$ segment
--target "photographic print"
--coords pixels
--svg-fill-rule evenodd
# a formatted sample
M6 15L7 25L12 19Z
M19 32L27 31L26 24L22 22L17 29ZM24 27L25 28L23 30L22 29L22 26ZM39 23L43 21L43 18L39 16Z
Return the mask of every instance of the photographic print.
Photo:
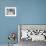
M46 25L31 25L29 24L27 25L27 24L20 24L18 28L20 32L20 36L19 38L21 42L21 40L31 40L31 41L46 41ZM20 28L20 29L19 28ZM19 32L18 32L19 33Z
M16 7L5 7L5 16L16 16Z

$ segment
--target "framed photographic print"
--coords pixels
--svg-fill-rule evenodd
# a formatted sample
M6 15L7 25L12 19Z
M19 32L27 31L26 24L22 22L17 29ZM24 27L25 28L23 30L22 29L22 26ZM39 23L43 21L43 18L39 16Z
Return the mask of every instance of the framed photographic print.
M5 7L5 16L16 16L16 7Z
M19 24L18 27L18 41L21 42L22 40L26 40L37 41L46 41L46 25L44 24Z

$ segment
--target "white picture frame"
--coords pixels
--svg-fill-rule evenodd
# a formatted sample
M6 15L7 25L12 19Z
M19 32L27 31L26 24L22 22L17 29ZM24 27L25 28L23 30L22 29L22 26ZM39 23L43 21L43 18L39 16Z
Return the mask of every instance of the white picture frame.
M5 16L16 16L16 7L5 7Z
M18 43L20 43L22 39L23 41L25 37L24 36L21 40L22 32L20 31L25 30L25 31L28 30L27 34L28 32L28 38L25 40L29 40L29 39L33 41L46 41L46 25L44 24L18 24ZM32 31L32 35L31 33ZM34 31L35 31L35 32L34 33ZM38 33L37 34L37 32L38 32Z

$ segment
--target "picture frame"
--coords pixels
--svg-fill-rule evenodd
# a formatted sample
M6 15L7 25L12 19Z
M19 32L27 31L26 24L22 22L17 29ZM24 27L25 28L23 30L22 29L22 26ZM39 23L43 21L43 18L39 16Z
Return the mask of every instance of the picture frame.
M5 16L16 16L16 7L5 7Z
M18 24L18 42L21 42L22 40L31 40L31 41L46 41L46 24ZM25 32L26 31L28 30L28 32ZM26 38L24 36L27 36ZM24 33L25 32L25 34ZM23 32L24 31L24 32ZM24 35L23 34L24 34Z

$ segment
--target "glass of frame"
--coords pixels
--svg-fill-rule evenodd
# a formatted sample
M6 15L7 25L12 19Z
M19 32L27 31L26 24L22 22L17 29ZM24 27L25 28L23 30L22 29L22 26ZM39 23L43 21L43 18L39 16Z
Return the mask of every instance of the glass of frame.
M16 7L5 7L5 16L16 16Z

